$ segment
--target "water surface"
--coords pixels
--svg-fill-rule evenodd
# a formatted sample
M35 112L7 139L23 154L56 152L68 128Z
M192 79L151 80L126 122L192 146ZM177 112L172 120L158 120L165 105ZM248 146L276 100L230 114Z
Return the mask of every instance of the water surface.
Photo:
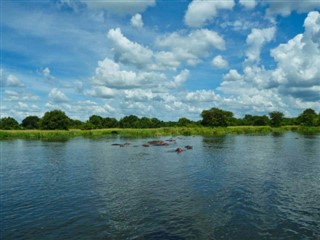
M254 136L244 135L230 135L222 137L176 137L177 142L165 147L142 147L149 139L125 139L116 137L96 139L77 138L62 142L53 142L18 140L1 142L1 190L1 239L320 239L320 136L306 136L290 133L277 135ZM193 149L176 154L174 148L192 145ZM112 143L131 142L127 147L112 146Z

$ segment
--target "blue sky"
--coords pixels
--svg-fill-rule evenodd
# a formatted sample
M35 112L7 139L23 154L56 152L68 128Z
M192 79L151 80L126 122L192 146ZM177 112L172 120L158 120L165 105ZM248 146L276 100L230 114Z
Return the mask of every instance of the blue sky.
M83 120L94 114L102 116L120 118L131 113L139 116L156 117L163 120L177 120L182 117L198 120L202 110L217 107L234 112L237 117L242 117L246 114L263 115L275 110L284 112L286 116L295 116L308 107L320 112L320 2L311 0L301 1L245 0L203 1L199 0L187 1L170 0L116 1L65 0L39 1L10 1L2 0L1 8L1 117L11 116L20 121L28 115L42 116L47 110L60 109L66 112L68 116Z

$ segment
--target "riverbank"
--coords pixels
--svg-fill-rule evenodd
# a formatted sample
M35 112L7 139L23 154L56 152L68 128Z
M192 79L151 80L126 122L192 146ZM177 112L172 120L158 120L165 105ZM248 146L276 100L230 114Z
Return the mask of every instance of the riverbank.
M111 135L117 135L125 137L149 137L172 136L182 135L187 136L197 135L204 136L219 136L229 134L257 134L280 133L288 131L293 131L301 133L320 133L320 127L285 126L278 128L274 128L267 126L257 127L259 126L238 126L234 127L219 128L199 127L171 127L148 129L127 129L115 128L107 129L85 130L71 129L67 131L61 130L0 130L0 140L17 139L41 139L46 140L65 139L75 137L99 137Z

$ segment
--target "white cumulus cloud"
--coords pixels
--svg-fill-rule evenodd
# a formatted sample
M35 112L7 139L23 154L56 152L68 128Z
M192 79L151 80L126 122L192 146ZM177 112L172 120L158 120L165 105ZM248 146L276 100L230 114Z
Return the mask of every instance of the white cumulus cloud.
M48 96L49 96L49 99L53 102L57 103L68 102L69 100L68 98L63 92L56 88L53 88L50 92Z
M24 85L20 79L17 76L10 73L6 73L4 70L5 69L0 69L0 87L24 87Z
M134 14L136 15L132 16L131 21L130 19L131 26L135 27L136 28L142 28L144 24L142 18L141 14Z
M111 42L112 43L116 61L118 61L124 63L128 63L133 65L139 68L143 68L151 62L152 62L153 52L149 49L137 43L131 41L124 36L121 31L119 27L115 29L110 29L107 35L108 38Z
M246 52L247 60L251 62L259 62L260 60L260 55L262 46L266 43L271 41L274 37L276 31L276 27L269 27L271 28L258 29L254 28L248 36L246 40L246 42L248 46L248 48Z
M175 57L179 61L184 61L190 65L195 65L199 63L203 57L207 57L209 52L215 50L213 49L224 50L225 48L225 42L223 38L217 32L206 29L200 29L192 31L187 35L181 33L175 32L163 37L157 38L156 43L158 47L169 49L173 53Z
M308 12L318 8L320 8L320 1L310 0L296 1L294 0L282 1L266 0L265 3L270 6L267 10L267 14L270 15L278 15L287 16L291 14L291 12L295 11L299 13Z
M200 27L204 25L218 14L218 11L222 9L231 9L233 8L235 4L233 0L216 1L200 0L193 0L189 5L186 14L185 13L184 20L185 24L191 27Z
M310 12L304 22L305 32L297 35L286 43L280 45L271 51L271 54L277 63L277 68L273 71L271 85L274 84L280 87L282 92L288 94L304 99L315 100L320 100L319 88L320 84L320 40L320 13L315 11L314 12Z
M224 68L228 67L228 62L220 55L216 56L212 61L211 64L215 67L220 68Z
M114 98L116 95L116 90L103 86L96 86L92 88L94 89L88 90L87 90L83 93L86 95L97 97L104 98Z
M136 71L123 70L119 64L108 58L106 58L102 61L99 61L96 70L95 74L92 80L93 84L98 85L102 85L107 87L112 88L124 89L141 87L143 88L154 87L160 85L166 81L166 77L163 73L144 71L134 72Z
M256 0L239 0L239 3L244 6L244 7L248 9L252 9L255 8L255 7L257 4Z

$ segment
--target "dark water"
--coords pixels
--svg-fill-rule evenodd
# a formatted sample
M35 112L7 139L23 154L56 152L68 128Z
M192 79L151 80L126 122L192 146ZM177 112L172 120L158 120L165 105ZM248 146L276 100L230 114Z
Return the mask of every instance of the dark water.
M176 138L178 142L167 147L153 147L145 148L140 145L151 139L121 139L115 138L91 139L78 138L63 142L51 142L18 140L1 142L1 239L173 239L320 239L320 136L305 136L291 133L280 135L252 136L243 135L207 138L203 137L188 137ZM173 151L177 146L193 145L193 149L178 154ZM127 147L110 146L113 143L128 142L132 144Z

